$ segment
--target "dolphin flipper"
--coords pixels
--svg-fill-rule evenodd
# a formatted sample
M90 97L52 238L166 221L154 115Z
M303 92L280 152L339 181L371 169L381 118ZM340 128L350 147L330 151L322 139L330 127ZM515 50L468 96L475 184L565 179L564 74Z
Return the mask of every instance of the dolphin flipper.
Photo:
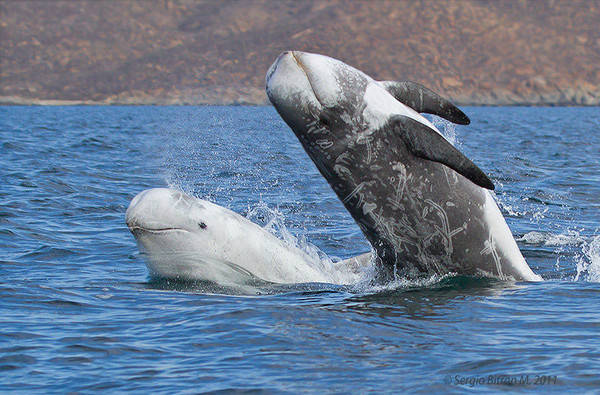
M418 112L430 113L439 116L457 124L466 125L470 124L470 119L462 111L449 101L431 90L419 84L408 81L381 81L381 83L388 92L395 98L402 103L412 108Z
M395 115L388 121L388 127L400 136L411 153L416 156L425 159L441 163L449 167L483 188L494 190L494 185L484 172L436 131L426 125L406 116L399 115Z

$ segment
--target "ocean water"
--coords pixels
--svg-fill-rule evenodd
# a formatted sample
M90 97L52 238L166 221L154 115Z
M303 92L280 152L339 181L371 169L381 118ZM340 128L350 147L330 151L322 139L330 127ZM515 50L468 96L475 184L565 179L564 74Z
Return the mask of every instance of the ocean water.
M272 107L1 107L0 113L0 390L27 393L111 391L194 392L227 390L289 392L409 391L414 392L562 392L575 389L592 393L600 390L600 108L465 108L473 123L467 128L436 121L448 137L495 180L499 204L529 265L546 280L539 283L511 283L464 277L433 278L421 283L400 280L380 287L346 287L323 284L287 285L252 294L238 294L211 284L193 284L151 279L123 217L130 200L145 188L172 186L235 210L306 249L315 249L326 258L346 258L370 250L362 234Z

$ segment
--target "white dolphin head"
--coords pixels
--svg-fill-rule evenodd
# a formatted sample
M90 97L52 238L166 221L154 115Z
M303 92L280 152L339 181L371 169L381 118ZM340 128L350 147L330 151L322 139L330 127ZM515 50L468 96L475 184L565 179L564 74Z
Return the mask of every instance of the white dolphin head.
M194 233L206 232L208 227L206 223L211 212L207 210L208 202L203 202L176 190L161 188L154 188L139 193L131 202L126 212L126 222L132 233L153 233L157 234L175 231Z
M235 258L228 253L229 243L238 236L242 228L239 224L242 217L224 208L204 200L198 199L177 190L161 188L156 188L143 191L132 200L126 212L126 223L137 241L141 251L146 255L148 267L152 275L169 278L195 279L222 282L226 279L240 280L239 276L251 278L251 274L230 263Z
M362 134L371 132L382 126L392 115L405 115L437 130L429 121L411 108L398 101L388 92L383 84L375 80L361 71L338 60L322 55L296 51L286 51L279 55L268 71L266 77L266 91L269 98L281 116L292 129L309 151L313 146L327 147L333 141L345 138L358 137Z
M361 102L361 96L370 78L362 72L336 59L321 55L295 51L285 51L277 58L267 73L266 79L268 96L278 109L291 105L296 113L299 109L307 115L319 116L323 111L350 107L355 111Z

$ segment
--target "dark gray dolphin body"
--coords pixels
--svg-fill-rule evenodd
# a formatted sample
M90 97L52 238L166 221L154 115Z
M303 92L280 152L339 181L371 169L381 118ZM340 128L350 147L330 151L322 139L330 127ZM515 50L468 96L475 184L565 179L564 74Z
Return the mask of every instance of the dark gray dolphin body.
M281 116L294 132L309 155L357 223L376 251L387 272L409 275L454 273L493 276L503 279L540 280L525 261L489 190L494 185L481 170L448 142L420 112L433 113L456 123L469 124L468 117L448 101L420 85L408 82L379 82L340 61L320 55L298 52L283 52L267 72L267 95Z

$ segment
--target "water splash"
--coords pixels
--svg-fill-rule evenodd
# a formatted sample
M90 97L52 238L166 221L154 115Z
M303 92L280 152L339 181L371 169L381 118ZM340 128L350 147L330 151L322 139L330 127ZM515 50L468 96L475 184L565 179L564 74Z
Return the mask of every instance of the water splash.
M289 247L299 249L307 255L310 266L327 276L333 284L353 284L370 281L374 277L375 267L375 259L368 262L353 262L345 261L338 257L328 255L319 248L310 242L304 234L294 235L285 224L285 215L277 208L271 208L264 202L260 202L249 209L246 214L246 218L260 225L265 229L280 239Z
M451 279L458 276L456 273L449 273L441 275L437 274L422 277L410 278L397 276L393 281L382 284L374 283L372 280L375 274L373 271L370 278L366 278L351 287L351 290L356 293L365 294L377 294L387 292L402 290L424 288L428 288L438 284L448 279Z
M288 245L298 248L310 257L310 265L331 277L333 283L340 283L351 274L344 273L340 258L329 256L307 240L308 231L291 231L285 224L285 214L277 208L270 208L262 200L263 193L283 193L286 186L275 183L279 178L269 177L257 163L251 163L246 160L239 160L245 152L240 152L240 157L224 154L219 139L221 129L229 127L227 120L215 118L209 126L194 125L187 120L170 125L162 152L164 179L169 186L231 208L243 208L246 202L238 196L260 196L260 201L247 209L247 217L284 241ZM526 219L529 223L539 225L540 232L529 232L517 241L521 243L551 247L556 258L555 271L569 269L568 278L578 281L599 281L598 257L592 239L581 236L581 232L573 230L563 230L556 220L570 217L565 202L568 195L524 189L525 195L519 195L505 189L502 180L494 180L498 188L495 198L502 212L508 218ZM427 115L429 119L454 146L461 147L460 129L450 122L438 117ZM370 269L353 278L367 285L375 276L373 262ZM193 130L210 129L211 140L206 140L206 133L190 133L189 128ZM401 287L406 285L404 279L399 279L387 285ZM206 157L212 158L210 163L219 163L219 166L206 166ZM563 210L558 212L550 207L559 207ZM567 268L563 262L568 257ZM203 169L197 163L205 163ZM433 278L434 283L440 280ZM257 149L249 147L250 151Z
M584 243L582 250L582 254L578 256L577 263L577 272L574 281L578 281L580 278L585 281L592 282L600 282L600 235L596 235L589 243Z
M557 246L580 245L586 242L586 238L580 235L579 231L573 230L568 230L566 234L556 234L534 231L527 233L516 240L528 244L550 246Z
M439 117L433 115L428 117L432 123L442 134L451 144L458 148L461 144L456 129L456 125L451 122Z
M548 247L554 247L553 252L557 256L555 268L558 272L560 269L560 261L566 256L571 256L575 265L576 274L572 277L572 281L600 282L600 236L597 231L591 236L582 235L583 229L579 230L569 229L566 232L557 234L547 232L531 231L516 240L529 245L534 245Z
M343 260L337 257L330 256L308 241L304 234L294 235L285 224L285 216L279 209L269 207L266 203L262 202L248 209L246 216L249 220L259 224L264 228L282 240L289 246L300 249L310 257L310 263L312 267L327 275L333 284L344 284L349 285L348 290L353 293L367 294L416 288L427 288L457 275L452 273L411 278L397 276L394 280L381 284L376 281L377 275L377 259L373 250L368 261L354 264L348 260Z

